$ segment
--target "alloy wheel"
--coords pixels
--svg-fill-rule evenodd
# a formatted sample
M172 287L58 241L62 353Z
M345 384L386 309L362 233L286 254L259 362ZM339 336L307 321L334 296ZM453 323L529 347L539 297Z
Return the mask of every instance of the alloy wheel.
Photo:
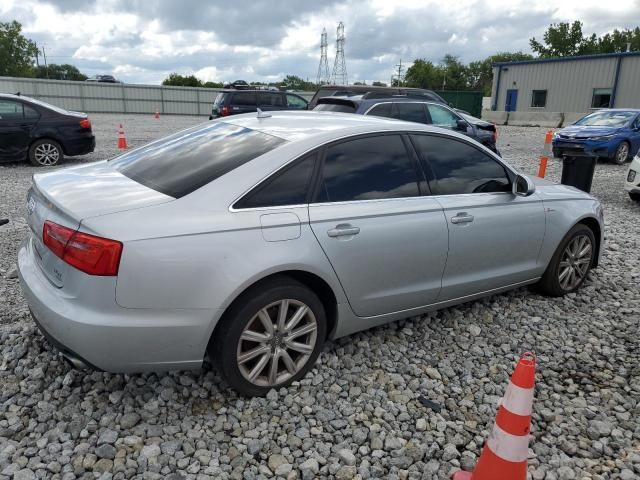
M629 153L629 148L627 144L628 143L622 142L624 143L621 143L617 150L616 155L616 162L619 164L623 164L627 161Z
M562 289L566 291L570 291L576 288L584 279L592 262L593 250L592 242L589 236L582 234L573 238L566 247L563 253L558 270L558 280Z
M254 385L270 387L286 382L305 366L314 350L317 338L318 324L311 308L303 302L292 299L283 299L265 306L254 315L244 328L237 346L237 364L243 377Z
M55 165L58 161L60 156L58 148L54 145L49 143L42 143L35 148L34 155L36 161L41 165L46 166Z

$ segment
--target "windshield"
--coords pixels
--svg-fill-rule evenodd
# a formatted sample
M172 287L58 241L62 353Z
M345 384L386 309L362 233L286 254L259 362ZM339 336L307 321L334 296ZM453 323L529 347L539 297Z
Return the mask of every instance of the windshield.
M576 125L591 126L601 126L622 127L634 117L638 112L620 111L600 111L588 115L576 122Z
M21 95L20 97L25 99L29 101L30 102L49 109L61 114L66 115L70 113L69 111L51 104L42 101L29 97Z
M315 106L313 111L327 111L336 112L353 113L357 110L353 105L341 103L321 103Z
M150 188L175 198L179 198L192 192L240 166L270 151L286 141L283 139L250 129L221 122L208 122L177 133L117 157L108 163L124 175L135 181Z

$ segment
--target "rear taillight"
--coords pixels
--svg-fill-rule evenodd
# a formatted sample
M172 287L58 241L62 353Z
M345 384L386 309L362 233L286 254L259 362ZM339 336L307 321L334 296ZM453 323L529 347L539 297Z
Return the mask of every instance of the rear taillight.
M222 106L222 107L220 110L220 116L229 116L230 114L230 110L229 106Z
M43 243L57 256L70 265L90 275L105 276L117 276L123 246L121 242L91 235L73 230L50 221L45 221L43 228Z
M497 128L495 124L493 125L493 129L494 127L492 135L494 143L497 142L498 134Z
M81 119L79 123L81 128L86 129L91 129L91 122L89 118L83 118L85 119Z

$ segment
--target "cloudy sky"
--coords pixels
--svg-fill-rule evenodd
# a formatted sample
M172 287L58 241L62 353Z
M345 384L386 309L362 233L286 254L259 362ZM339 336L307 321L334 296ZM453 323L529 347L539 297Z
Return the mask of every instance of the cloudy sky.
M250 81L278 81L286 74L294 74L314 81L318 70L320 33L325 26L329 34L329 62L332 69L335 49L335 30L339 20L345 23L347 68L350 82L358 80L388 80L399 59L409 62L416 58L424 58L437 62L447 53L458 55L465 62L483 58L498 51L529 51L528 39L533 36L540 38L546 27L553 22L580 20L585 24L585 32L601 34L615 29L640 25L640 0L531 0L527 1L491 0L422 1L408 0L325 0L321 1L299 0L96 0L1 0L0 21L17 20L23 24L24 34L45 47L49 63L72 63L86 74L111 73L126 82L159 84L170 72L196 75L204 80L229 81L241 78Z

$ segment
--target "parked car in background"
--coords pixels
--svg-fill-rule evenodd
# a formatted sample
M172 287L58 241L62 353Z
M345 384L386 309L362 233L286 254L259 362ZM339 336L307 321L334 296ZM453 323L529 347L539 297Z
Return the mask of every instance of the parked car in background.
M95 145L95 137L92 131L91 121L85 113L68 111L50 104L22 95L0 94L0 162L29 160L35 166L49 166L59 164L65 156L81 155L93 152Z
M410 95L423 97L423 99L449 105L443 98L431 90L417 88L401 87L382 87L362 85L325 85L318 90L309 102L309 109L313 110L320 98L335 96L351 96L369 94L369 98L375 98L376 95L382 98L397 95Z
M258 108L264 111L289 110L306 110L308 103L304 98L298 95L293 93L263 90L240 90L231 89L219 92L214 101L211 114L208 118L211 120L216 118L245 113L256 112Z
M22 289L39 328L73 365L120 372L199 368L207 354L227 383L245 395L261 395L300 379L313 365L325 341L379 325L535 282L543 293L557 297L576 291L599 260L604 228L601 205L595 198L574 188L522 175L497 156L462 134L430 126L375 117L302 111L234 116L201 124L108 160L35 175L27 199L29 236L19 249L17 265Z
M608 159L619 165L624 164L640 150L640 109L602 109L587 115L568 127L563 128L555 133L553 139L553 153L555 157L572 156L588 156Z
M225 83L223 87L226 89L247 90L252 88L246 81L242 80L238 80L226 84Z
M629 193L630 198L635 201L640 201L640 151L633 159L627 171L626 176L625 190Z
M497 130L494 124L485 121L456 111L444 104L424 100L418 97L401 95L386 97L381 97L377 94L368 94L345 97L332 96L319 99L313 111L328 111L379 116L432 125L460 132L474 139L496 153L499 153L496 146Z
M86 81L89 82L114 83L122 83L121 81L117 80L114 76L110 75L95 75L95 76L87 78Z

